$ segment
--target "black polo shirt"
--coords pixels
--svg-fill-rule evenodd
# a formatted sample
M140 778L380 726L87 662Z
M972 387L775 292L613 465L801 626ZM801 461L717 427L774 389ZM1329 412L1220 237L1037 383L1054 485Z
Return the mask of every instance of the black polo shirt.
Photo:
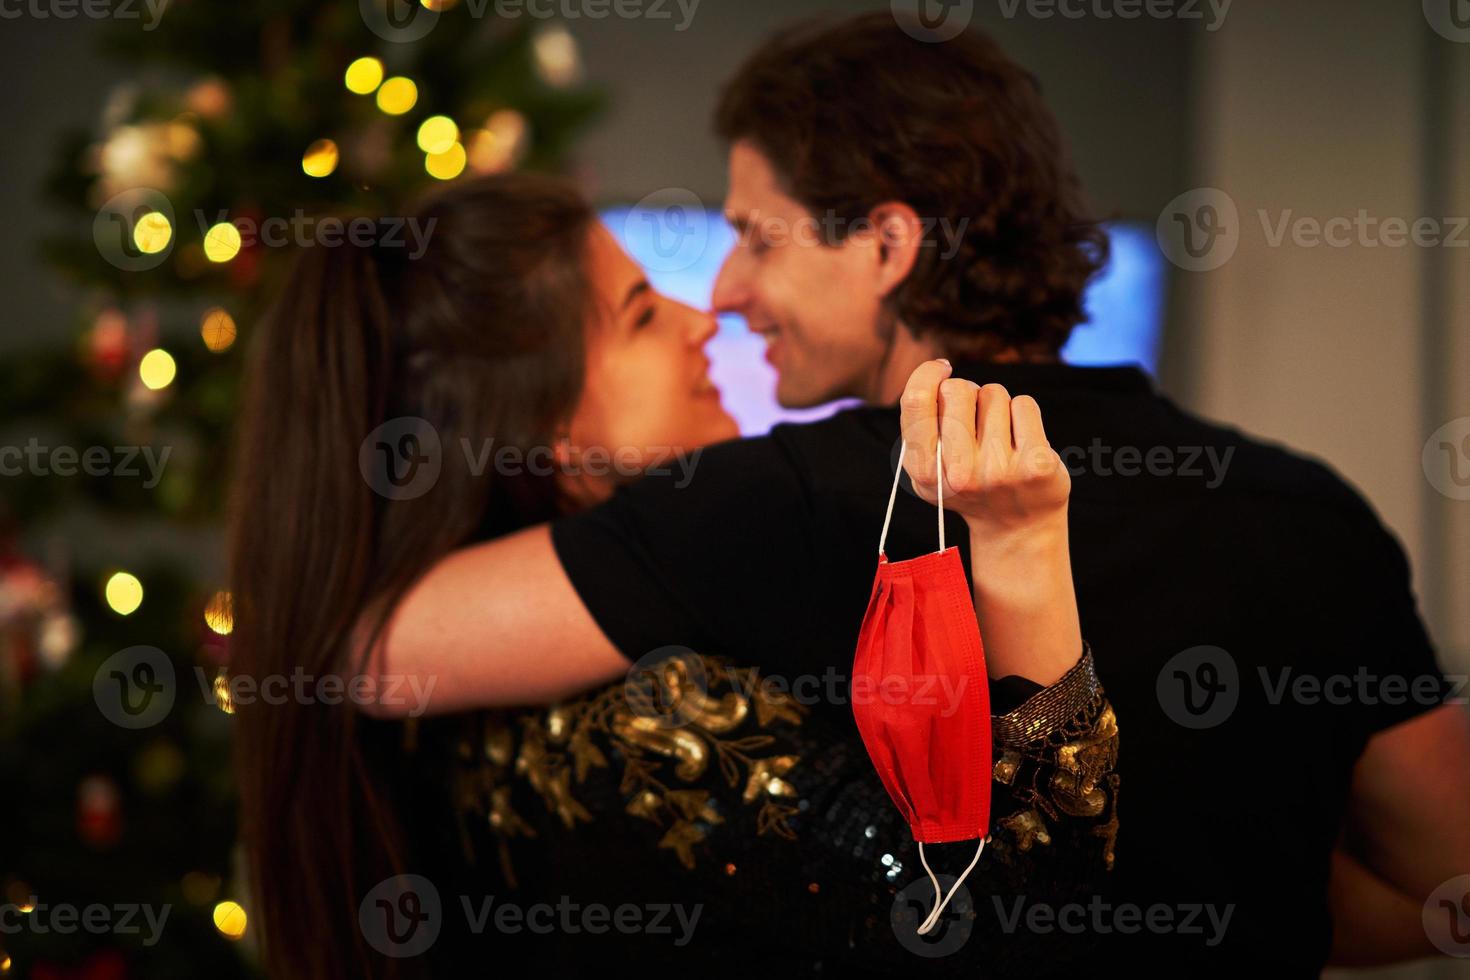
M1317 975L1330 941L1325 882L1353 766L1370 735L1440 704L1447 689L1416 608L1403 551L1366 503L1325 464L1187 414L1155 391L1137 369L957 363L955 374L1038 398L1049 439L1073 473L1071 548L1083 630L1120 723L1120 829L1111 887L1091 908L1021 919L1018 929L1092 930L1131 964L1152 958L1227 968L1266 964L1275 975ZM787 680L815 706L851 716L845 685L876 565L878 540L899 446L897 408L865 406L810 425L778 425L768 436L720 444L702 452L688 477L679 469L621 488L608 503L552 524L554 547L578 593L607 635L631 659L672 644L731 657ZM886 552L896 561L937 547L934 508L901 490ZM962 518L948 514L946 534L968 564L968 538Z

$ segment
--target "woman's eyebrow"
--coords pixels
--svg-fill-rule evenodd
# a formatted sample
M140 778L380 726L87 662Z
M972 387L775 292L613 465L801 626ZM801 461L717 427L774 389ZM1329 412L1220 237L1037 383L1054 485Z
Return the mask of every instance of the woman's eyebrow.
M646 279L642 279L632 286L625 297L622 307L625 310L641 295L651 290L650 284Z

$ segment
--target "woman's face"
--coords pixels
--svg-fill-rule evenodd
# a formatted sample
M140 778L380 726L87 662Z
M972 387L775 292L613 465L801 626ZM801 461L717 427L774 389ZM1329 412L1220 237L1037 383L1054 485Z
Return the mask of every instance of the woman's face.
M585 386L569 427L571 479L564 482L574 498L587 502L607 496L619 481L651 467L667 464L672 455L738 436L738 427L721 403L719 391L710 380L704 346L717 330L715 317L658 294L648 283L643 273L600 223L589 232L587 260L595 308L587 333Z

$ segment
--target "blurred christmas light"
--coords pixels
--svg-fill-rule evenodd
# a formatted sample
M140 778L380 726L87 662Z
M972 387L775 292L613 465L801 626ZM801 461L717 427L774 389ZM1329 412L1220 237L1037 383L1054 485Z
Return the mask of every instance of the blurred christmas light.
M138 250L146 254L156 254L167 247L172 237L172 227L167 217L156 211L150 211L142 216L135 225L133 231L133 241Z
M177 368L174 358L166 351L160 348L149 351L141 360L139 366L139 375L145 387L155 391L163 389L173 382L176 376Z
M377 57L365 56L357 59L348 66L344 78L347 89L355 94L364 95L369 94L376 90L382 82L384 75L384 65Z
M411 110L418 101L417 85L410 79L401 75L385 80L377 91L377 104L380 110L389 115L401 115Z
M510 150L489 131L481 129L470 135L468 151L469 165L478 173L498 173L508 168L511 158Z
M234 258L239 252L242 242L240 232L231 222L220 222L209 229L204 238L203 248L206 258L215 263L225 263Z
M0 974L6 974L10 972L13 964L10 955L4 955L0 960Z
M337 144L329 139L321 139L312 143L303 154L302 169L308 176L320 178L328 176L335 171L338 164L339 154Z
M114 612L124 616L130 615L138 609L143 601L144 591L140 581L133 575L125 571L118 571L107 580L104 589L104 594L107 604Z
M227 900L217 904L213 911L213 920L217 929L222 935L231 940L239 940L244 936L247 925L247 917L244 909L236 902Z
M221 667L213 682L212 691L217 707L226 714L235 714L235 708L227 670Z
M228 312L218 306L206 311L201 320L200 332L203 342L210 351L220 353L229 350L233 345L237 336L236 323Z
M420 0L421 5L425 8L436 12L451 9L457 2L457 0Z
M446 115L429 116L420 126L417 135L417 146L427 154L440 154L449 151L459 138L459 129L456 123Z
M450 180L458 176L464 171L466 164L466 152L462 145L455 143L445 152L428 154L425 163L425 169L432 176L441 180Z
M220 635L229 635L233 628L232 597L231 592L222 590L215 593L205 607L204 616L207 625L214 632Z
M539 73L548 84L559 87L570 85L580 79L582 68L576 42L564 25L556 25L538 32L533 43L537 68Z

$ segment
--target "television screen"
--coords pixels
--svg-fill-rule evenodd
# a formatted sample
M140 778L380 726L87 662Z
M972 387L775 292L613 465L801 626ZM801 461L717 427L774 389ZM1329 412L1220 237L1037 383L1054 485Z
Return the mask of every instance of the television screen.
M1109 266L1091 283L1085 300L1089 319L1077 328L1063 351L1064 360L1079 365L1135 364L1152 374L1157 368L1165 292L1165 261L1156 246L1152 226L1116 222L1106 227L1112 245ZM699 308L708 309L715 279L726 255L736 244L736 233L718 211L674 206L662 208L612 208L601 213L605 224L660 292ZM809 420L829 415L849 402L842 402L798 411L780 407L774 399L775 373L764 359L764 341L747 330L740 316L722 315L719 332L708 344L712 378L722 391L724 403L746 435L764 434L776 422Z

